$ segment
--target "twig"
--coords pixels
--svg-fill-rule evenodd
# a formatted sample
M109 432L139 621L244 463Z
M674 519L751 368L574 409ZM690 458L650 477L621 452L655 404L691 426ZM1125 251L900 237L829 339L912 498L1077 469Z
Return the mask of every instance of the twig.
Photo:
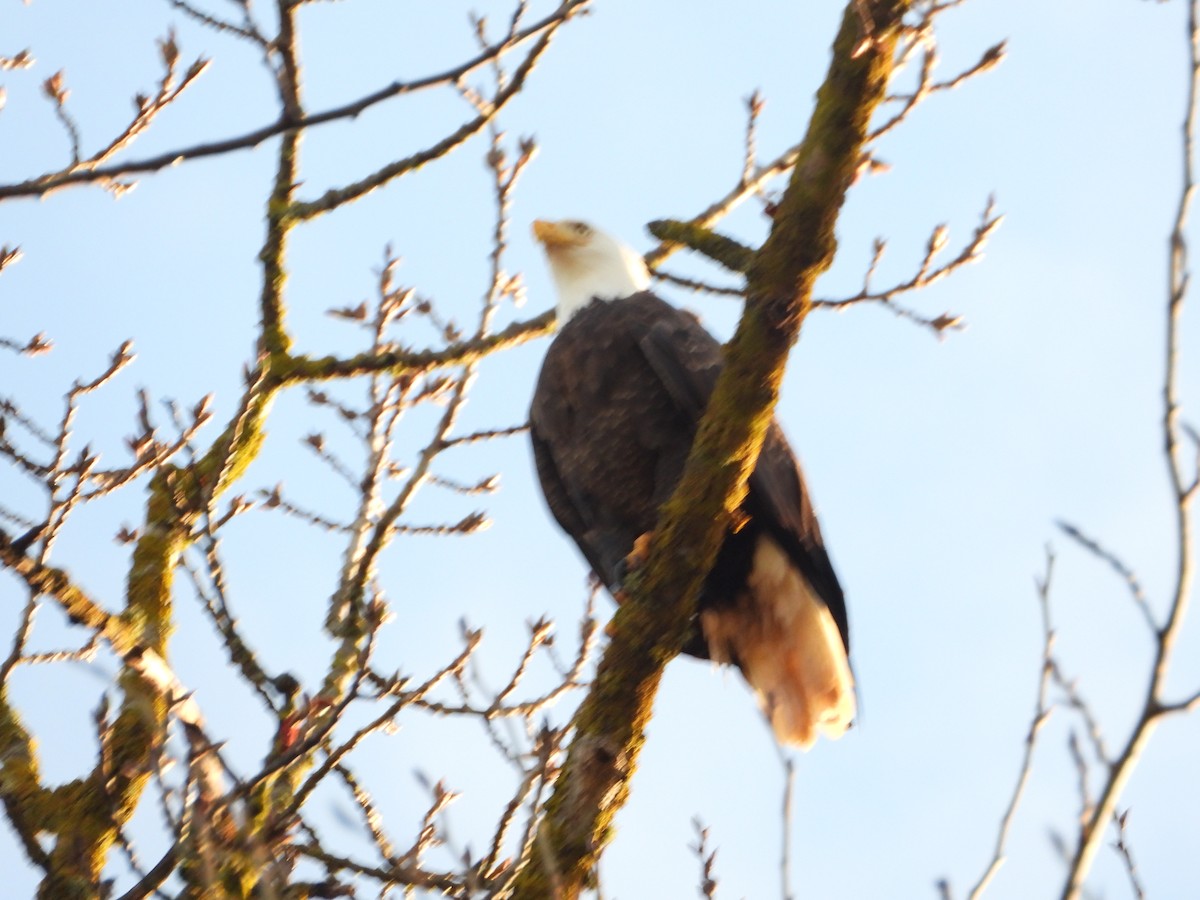
M456 446L478 443L496 438L512 436L527 433L529 424L523 424L506 428L483 430L456 437L446 439L442 445L444 449Z
M1050 616L1050 590L1055 556L1047 547L1045 575L1037 581L1037 591L1041 612L1043 640L1041 673L1038 682L1034 714L1025 739L1025 747L1019 773L1005 813L1002 818L991 860L968 895L968 900L977 900L985 891L1005 860L1005 849L1014 819L1030 777L1038 736L1051 711L1048 701L1048 692L1053 666L1055 635Z
M256 28L240 26L216 17L196 8L184 0L166 0L169 4L202 24L216 31L232 34L256 44L265 49L269 47L269 42Z
M383 829L382 819L369 794L349 769L345 765L337 764L334 770L350 790L356 805L362 814L364 823L383 858L391 865L397 865L399 857Z
M745 289L741 287L718 285L714 285L698 279L693 279L677 275L659 269L652 272L654 277L671 284L697 292L723 296L740 297L745 297Z
M1114 846L1120 855L1130 882L1130 885L1136 900L1144 900L1146 895L1144 887L1141 881L1128 839L1127 824L1129 809L1115 815L1114 819L1118 829L1118 837Z
M880 304L895 314L932 329L939 333L962 327L961 319L948 313L929 318L894 303L896 297L931 286L964 267L981 259L988 241L1003 220L995 211L994 198L989 197L980 220L971 237L958 253L948 261L934 266L935 259L946 248L949 232L944 225L937 226L930 234L924 255L914 274L905 280L883 289L872 289L871 280L886 248L886 243L880 239L875 240L873 257L865 276L863 287L857 294L841 299L814 299L814 306L838 310L866 303Z
M1079 713L1084 722L1096 758L1102 765L1110 766L1111 762L1098 721L1090 705L1083 697L1075 680L1066 678L1059 663L1055 658L1052 662L1052 674L1055 682L1063 692L1070 707Z
M750 197L760 195L770 181L792 170L803 144L794 144L747 176L744 167L732 189L701 212L687 221L691 224L703 228L710 228ZM906 45L897 52L896 67L902 68L917 46L927 46L932 39L932 24L937 15L956 6L957 2L922 3L918 25L906 29ZM870 133L866 142L872 144L899 125L920 102L934 92L935 85L931 79L933 59L929 59L930 66L925 76L925 87L920 98L892 96L891 101L903 100L904 108ZM1002 61L1004 44L986 50L979 62L937 89L941 92L960 85L971 76L985 72ZM665 260L680 248L679 244L665 240L644 256L651 271L656 271Z
M700 874L699 893L707 900L716 900L718 884L715 873L715 861L717 850L708 848L709 830L698 816L693 821L693 826L696 833L696 843L690 847L695 854L700 865Z
M790 851L793 814L792 810L795 778L794 758L781 746L777 746L784 774L784 783L781 806L781 829L782 839L780 869L780 877L782 900L793 900Z
M314 201L293 203L288 215L298 220L310 219L362 198L399 177L415 170L433 160L442 158L490 123L505 105L521 91L527 78L549 45L557 30L567 19L563 18L546 28L507 84L500 88L487 104L485 110L450 134L427 148L402 159L394 161L354 183L327 191ZM573 0L574 4L588 0Z
M1158 636L1159 626L1150 607L1142 586L1135 572L1131 569L1114 553L1108 550L1095 540L1089 537L1078 528L1070 523L1061 520L1056 524L1065 534L1085 549L1105 562L1124 580L1135 603L1143 615L1151 635Z
M1068 735L1068 750L1076 771L1077 785L1080 803L1080 809L1077 819L1082 830L1091 814L1094 804L1091 795L1088 763L1084 757L1076 734L1073 729Z

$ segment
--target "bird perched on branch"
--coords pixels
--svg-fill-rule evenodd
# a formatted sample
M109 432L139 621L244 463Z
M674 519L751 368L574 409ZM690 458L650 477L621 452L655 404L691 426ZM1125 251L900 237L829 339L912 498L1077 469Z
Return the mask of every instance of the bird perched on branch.
M557 291L559 331L542 365L530 412L530 430L538 475L550 511L619 602L621 583L655 526L659 508L673 493L722 364L721 346L696 320L648 291L650 276L642 258L629 247L584 222L538 220L532 229L545 250ZM836 739L846 731L856 713L853 680L848 661L848 622L843 594L825 548L798 464L776 422L772 422L735 525L729 530L699 599L697 620L685 653L738 667L755 692L779 742L809 748L820 734Z

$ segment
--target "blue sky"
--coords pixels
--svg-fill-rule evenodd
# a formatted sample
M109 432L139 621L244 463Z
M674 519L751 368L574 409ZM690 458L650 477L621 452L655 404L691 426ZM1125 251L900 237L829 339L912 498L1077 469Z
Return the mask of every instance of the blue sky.
M1020 759L1039 671L1040 623L1034 585L1050 543L1058 554L1053 600L1061 660L1099 712L1110 746L1121 743L1145 680L1151 644L1121 584L1055 529L1061 518L1100 538L1136 569L1160 613L1171 585L1170 511L1159 427L1168 232L1178 189L1186 57L1183 3L970 1L940 19L941 73L954 74L1002 38L1009 41L1005 64L959 90L932 98L875 150L892 170L854 186L839 227L840 257L817 291L830 298L856 291L876 235L890 240L879 281L908 277L934 225L947 223L954 248L969 235L990 193L1006 218L983 261L909 301L925 314L963 314L970 327L941 341L877 308L810 316L789 369L779 416L803 459L830 550L847 592L863 715L855 732L798 758L792 852L796 894L816 898L931 897L943 876L962 894L984 868ZM509 135L536 134L541 150L515 198L509 268L524 272L530 301L505 319L529 316L552 304L551 283L526 227L534 217L582 216L646 249L645 221L695 214L728 190L740 173L745 97L757 87L767 100L758 142L765 159L800 139L842 6L836 3L597 3L592 14L566 28L500 123ZM121 201L92 188L0 205L0 243L20 243L26 258L0 276L0 335L49 332L57 352L30 362L0 355L0 388L54 423L71 379L98 371L121 340L134 338L139 362L81 414L79 433L119 459L139 387L189 403L213 391L218 419L233 412L254 337L262 208L274 161L273 145L144 177ZM697 879L690 820L698 814L711 826L723 898L777 896L781 765L740 678L682 659L669 667L632 795L602 869L606 897L691 897ZM240 132L272 119L270 83L250 48L199 29L164 3L41 3L0 11L0 54L32 47L36 69L1 74L0 182L17 181L67 160L67 144L37 86L62 67L87 145L106 139L158 72L154 39L174 25L185 60L199 53L215 60L203 79L129 153L134 157ZM585 594L583 562L543 509L522 437L455 456L456 478L502 473L489 531L464 540L400 539L382 564L396 616L379 651L405 671L424 672L450 658L461 616L485 628L484 675L505 678L526 620L549 612L568 641ZM323 311L369 298L385 243L404 258L399 278L467 322L486 286L491 207L482 139L443 161L297 233L290 256L289 320L301 349L344 353L359 337ZM314 4L301 15L306 97L319 110L389 82L449 67L473 50L467 8L507 20L505 3ZM266 662L316 686L329 650L318 629L337 568L336 543L265 512L230 529L232 600ZM395 831L405 834L425 806L416 768L465 791L449 818L462 843L482 842L509 783L473 726L414 720L363 752L385 775L374 791ZM1184 896L1200 879L1193 838L1200 830L1200 725L1194 715L1161 728L1121 804L1149 895ZM309 133L302 152L306 198L424 145L470 114L448 90L399 100ZM1071 836L1078 796L1065 738L1072 719L1058 710L1047 727L994 897L1057 896L1062 868L1046 836L1051 828ZM91 765L90 713L114 667L103 658L96 666L20 672L14 695L40 739L47 778L67 780ZM172 660L233 756L249 768L263 755L272 730L247 694L211 663L218 646L193 602L181 600ZM277 402L269 443L242 490L284 483L297 501L343 515L354 498L296 445L309 431L335 428L295 394ZM140 521L137 490L81 513L56 555L91 592L117 603L129 553L108 536ZM523 422L544 342L484 363L463 429ZM737 312L733 302L662 286L661 293L698 312L714 333L727 336ZM1200 685L1200 627L1185 630L1173 683L1183 695ZM0 864L16 897L34 889L13 835L0 829ZM453 518L480 505L430 490L412 519ZM1091 883L1099 896L1128 892L1116 854L1103 852ZM750 202L720 226L749 243L764 236L767 222ZM0 574L0 632L7 633L23 600L14 580ZM0 499L36 511L36 493L3 469ZM1197 380L1192 317L1184 320L1184 409ZM49 608L39 620L38 646L59 646L65 632ZM314 798L314 816L333 819L345 802L330 794ZM675 257L672 270L712 274L704 264ZM358 847L350 827L331 825L336 842Z

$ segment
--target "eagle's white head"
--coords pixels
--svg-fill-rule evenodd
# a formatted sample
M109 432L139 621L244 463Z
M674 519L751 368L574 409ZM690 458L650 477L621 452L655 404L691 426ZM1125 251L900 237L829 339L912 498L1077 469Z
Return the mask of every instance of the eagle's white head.
M571 220L554 221L536 220L533 224L534 236L544 247L558 294L557 313L560 325L565 324L572 315L596 298L603 300L619 299L647 289L650 283L650 275L642 257L631 248L609 235L581 221Z

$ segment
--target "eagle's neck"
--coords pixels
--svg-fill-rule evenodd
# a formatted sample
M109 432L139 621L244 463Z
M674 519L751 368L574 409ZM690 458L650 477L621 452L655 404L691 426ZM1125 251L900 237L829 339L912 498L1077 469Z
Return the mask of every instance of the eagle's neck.
M647 289L650 283L649 273L640 255L621 245L617 253L577 260L554 260L551 267L557 291L557 315L560 325L564 324L576 313L595 299L607 301L623 298Z

